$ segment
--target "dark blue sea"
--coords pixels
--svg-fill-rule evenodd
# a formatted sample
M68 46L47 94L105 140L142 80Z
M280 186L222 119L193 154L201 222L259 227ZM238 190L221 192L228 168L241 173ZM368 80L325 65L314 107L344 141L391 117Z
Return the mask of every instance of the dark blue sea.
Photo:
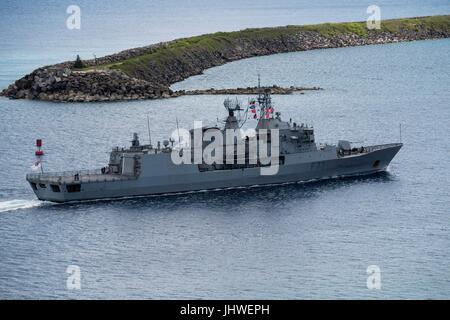
M122 298L127 299L236 298L287 299L302 298L411 299L450 298L450 111L450 40L446 39L282 54L243 60L218 67L174 85L173 89L222 88L256 85L258 72L264 85L320 86L325 90L282 96L273 96L275 107L287 119L291 118L314 125L318 142L336 143L340 138L369 145L402 141L404 146L385 173L369 176L276 186L69 204L53 204L36 200L24 178L34 161L34 139L43 138L45 152L44 171L54 171L100 167L107 164L110 147L129 145L133 131L147 137L147 114L150 114L153 139L164 139L176 128L176 117L188 129L196 119L212 124L225 115L222 103L225 96L188 96L166 100L81 104L63 104L0 98L0 299L99 299ZM160 41L210 32L255 27L340 21L367 20L367 1L298 1L142 1L20 1L3 2L0 7L0 89L39 66L72 59L78 54L86 59ZM404 1L377 1L383 18L450 14L449 1ZM81 9L81 30L66 29L66 7L76 3ZM67 268L72 265L79 266L81 289L73 290L67 287ZM367 268L372 265L379 266L381 289L369 289ZM239 96L245 103L249 97Z

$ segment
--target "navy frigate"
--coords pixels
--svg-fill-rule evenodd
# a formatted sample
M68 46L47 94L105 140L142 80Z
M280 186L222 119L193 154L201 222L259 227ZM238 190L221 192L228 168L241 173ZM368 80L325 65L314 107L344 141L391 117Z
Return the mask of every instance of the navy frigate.
M403 143L395 143L354 147L349 141L339 140L337 144L319 144L315 142L314 128L307 125L281 119L281 112L274 112L269 90L261 90L257 98L250 102L245 110L239 104L227 99L224 104L228 114L222 126L202 126L199 131L204 134L209 130L217 131L225 137L227 131L235 132L240 130L244 121L236 113L245 112L245 119L252 118L258 119L252 137L246 136L239 140L233 139L234 148L229 148L229 142L222 142L222 150L228 150L213 161L202 159L195 161L195 129L189 130L190 145L174 145L175 139L171 138L155 145L140 143L138 136L135 132L130 148L113 147L108 164L102 168L93 170L49 173L43 171L27 174L26 178L39 200L63 202L166 194L196 191L282 184L347 176L370 174L386 170L391 161L401 148ZM266 143L266 153L270 158L270 163L260 158L262 142ZM39 159L43 155L40 140L36 154ZM275 163L277 169L265 174L262 169L268 169ZM251 151L252 141L256 141L256 156ZM209 146L203 139L200 146L203 151ZM181 163L176 161L177 157L187 160ZM276 154L272 154L274 144L277 148ZM244 148L237 148L238 143Z

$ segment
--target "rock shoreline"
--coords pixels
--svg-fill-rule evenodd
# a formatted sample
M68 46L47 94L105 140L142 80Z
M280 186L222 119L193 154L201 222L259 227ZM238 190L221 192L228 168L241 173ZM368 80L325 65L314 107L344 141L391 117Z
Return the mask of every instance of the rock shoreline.
M206 69L233 61L253 57L281 53L319 49L391 43L420 40L446 38L450 38L449 16L444 16L445 22L442 27L434 28L419 23L411 29L400 29L396 31L378 30L364 30L364 34L344 32L330 35L307 29L300 29L294 32L283 32L283 28L253 29L257 32L265 32L270 35L248 37L249 30L233 33L233 37L227 38L226 43L213 50L209 47L192 46L187 49L179 49L173 46L193 38L181 39L124 51L97 59L95 69L93 60L82 61L89 68L82 70L73 70L73 62L66 62L37 69L14 83L0 93L0 95L15 99L32 99L61 102L92 102L149 99L167 98L193 94L244 94L245 90L231 89L224 91L193 90L189 92L172 91L169 85L201 73ZM132 65L129 61L143 56L161 52L167 54L158 60L147 59L145 64ZM217 42L221 35L209 35ZM273 36L267 31L276 30ZM418 23L423 20L428 18L417 18ZM107 67L117 63L115 67Z
M173 93L173 96L194 95L253 95L257 94L263 90L269 90L272 94L277 95L285 95L292 94L296 92L303 94L303 91L314 90L323 90L323 88L317 87L297 87L293 86L287 87L280 87L275 85L268 87L248 87L244 88L222 89L218 89L212 88L208 89L184 90L177 91Z

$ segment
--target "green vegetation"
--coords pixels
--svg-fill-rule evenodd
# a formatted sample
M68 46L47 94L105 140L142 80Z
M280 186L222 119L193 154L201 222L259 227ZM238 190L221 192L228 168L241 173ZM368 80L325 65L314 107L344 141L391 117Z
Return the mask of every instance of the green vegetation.
M331 23L327 23L315 25L293 26L252 29L248 29L232 32L221 32L197 36L175 40L160 48L148 53L116 63L98 66L100 68L105 68L118 69L130 75L139 70L148 70L149 66L158 71L163 71L171 66L174 60L181 61L189 60L193 57L203 57L207 55L221 56L224 51L235 46L238 39L241 42L280 39L285 36L307 32L314 32L319 34L324 37L330 38L344 34L354 34L362 37L366 37L371 33L378 33L382 32L397 33L403 31L412 31L425 30L444 31L448 33L450 30L450 15L440 16L385 20L381 20L381 30L368 30L365 22Z
M450 15L445 15L443 16L434 16L414 18L394 19L382 21L382 31L390 32L394 33L399 31L404 30L416 31L420 29L424 30L445 31L449 32L450 28Z

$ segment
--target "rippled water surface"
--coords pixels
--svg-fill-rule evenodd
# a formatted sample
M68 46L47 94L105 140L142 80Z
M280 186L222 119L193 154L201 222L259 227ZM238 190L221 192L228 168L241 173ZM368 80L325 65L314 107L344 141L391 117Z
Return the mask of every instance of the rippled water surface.
M335 142L344 139L372 144L398 142L400 122L404 147L393 161L387 173L369 176L289 185L69 204L54 204L37 201L23 178L34 160L34 139L43 138L46 154L44 170L61 170L97 167L106 164L110 147L128 145L133 131L147 137L146 113L150 114L153 139L164 139L175 127L175 117L187 128L200 119L213 124L224 115L223 96L193 96L166 100L91 104L62 104L1 99L0 148L0 298L450 298L449 158L450 39L385 45L291 53L243 60L209 70L202 74L175 85L174 89L235 87L253 85L259 72L264 84L319 86L325 90L285 96L274 96L275 107L284 117L314 124L318 142ZM86 51L91 50L90 44L77 39L73 44L57 44L54 55L46 49L27 50L27 40L32 49L36 39L59 37L46 31L33 37L22 34L0 50L1 57L9 57L9 62L0 62L0 83L1 87L38 65L67 58L70 46L75 45ZM171 38L181 34L220 29L229 21L223 17L214 25L214 18L204 25L189 18L186 29L178 25L170 29L157 27L125 42L120 32L111 50L147 42L147 38ZM330 1L318 2L324 15L314 15L317 9L297 1L291 5L311 22L330 20L363 20L357 14L359 6L352 1L339 3L335 12ZM409 2L403 7L391 7L391 16L446 13L446 2ZM73 292L66 289L67 265L77 265L81 268L82 290ZM368 290L366 269L370 264L381 267L382 290ZM248 26L243 16L264 9L234 4L241 20L230 20L231 29ZM284 1L274 12L270 25L282 24L281 14L290 8ZM137 23L142 14L134 10L122 25ZM172 19L185 22L188 18L175 10ZM285 23L302 23L289 14ZM112 39L108 30L101 46ZM115 6L105 11L114 17ZM209 11L197 8L199 14L206 15ZM57 18L51 10L49 23Z

